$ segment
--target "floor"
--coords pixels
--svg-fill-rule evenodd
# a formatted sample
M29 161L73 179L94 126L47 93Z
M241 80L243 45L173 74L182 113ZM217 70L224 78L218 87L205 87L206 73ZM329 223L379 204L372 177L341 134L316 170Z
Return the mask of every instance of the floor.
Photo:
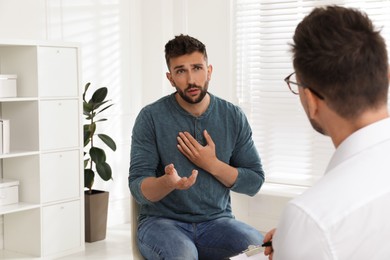
M107 229L106 239L92 243L85 243L85 251L60 258L62 260L77 260L92 259L103 260L107 259L114 260L123 260L121 259L131 260L132 259L130 239L130 224L124 224L111 227Z

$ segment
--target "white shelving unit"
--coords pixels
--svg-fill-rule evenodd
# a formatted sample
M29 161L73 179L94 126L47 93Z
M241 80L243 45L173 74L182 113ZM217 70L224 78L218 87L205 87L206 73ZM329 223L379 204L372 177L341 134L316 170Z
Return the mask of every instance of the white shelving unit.
M0 207L0 213L3 217L3 242L3 248L0 252L0 258L17 255L21 255L25 258L54 258L84 250L84 213L82 111L79 56L80 52L78 45L70 44L0 41L0 74L17 74L17 97L9 98L0 98L0 118L10 119L10 154L0 154L2 178L19 180L19 203Z

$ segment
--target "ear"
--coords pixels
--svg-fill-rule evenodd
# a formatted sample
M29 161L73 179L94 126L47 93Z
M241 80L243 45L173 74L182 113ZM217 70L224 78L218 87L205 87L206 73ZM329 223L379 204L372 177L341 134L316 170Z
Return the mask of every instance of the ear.
M166 76L169 81L170 81L171 85L171 86L175 87L174 80L173 82L172 76L170 72L166 72Z
M314 119L318 116L318 111L320 99L308 89L306 88L304 88L304 94L306 98L307 110L307 111L309 118Z
M207 72L208 72L207 77L207 81L210 81L211 79L211 77L213 69L212 65L210 65L212 64L208 65Z

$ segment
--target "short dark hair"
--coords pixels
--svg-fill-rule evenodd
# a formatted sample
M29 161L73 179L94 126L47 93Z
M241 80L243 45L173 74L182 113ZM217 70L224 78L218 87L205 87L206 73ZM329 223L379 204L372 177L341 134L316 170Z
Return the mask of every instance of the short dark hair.
M171 58L175 58L184 55L188 54L192 54L194 52L198 52L202 53L207 63L207 55L206 46L201 42L195 38L188 35L186 35L180 34L173 39L166 43L165 48L165 57L168 68L169 70L170 60Z
M368 109L374 109L387 103L388 89L388 59L385 41L378 31L374 27L371 21L366 14L356 9L336 6L325 6L327 7L316 8L299 23L294 34L292 47L294 68L301 81L323 95L331 108L342 117L351 119L355 118L362 112Z

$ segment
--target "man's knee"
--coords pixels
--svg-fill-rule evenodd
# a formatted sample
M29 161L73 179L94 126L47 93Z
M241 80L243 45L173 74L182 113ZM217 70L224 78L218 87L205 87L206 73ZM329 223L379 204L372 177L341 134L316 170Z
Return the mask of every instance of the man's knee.
M141 253L146 259L151 260L159 260L163 259L178 260L198 260L198 253L196 248L192 241L186 241L180 240L182 241L170 241L173 243L155 244L154 246L150 246L143 244L139 240L139 248Z

